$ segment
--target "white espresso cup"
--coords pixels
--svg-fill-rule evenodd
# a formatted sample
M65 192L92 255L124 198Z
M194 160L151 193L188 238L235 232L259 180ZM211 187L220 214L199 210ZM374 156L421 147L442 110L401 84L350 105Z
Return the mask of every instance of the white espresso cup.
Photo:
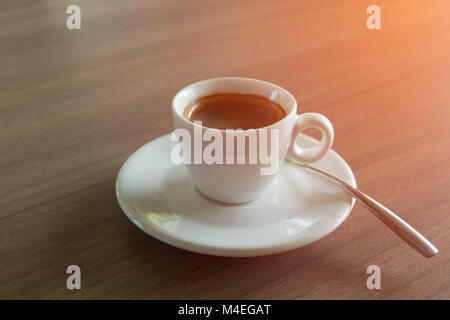
M301 162L310 163L319 160L332 146L334 135L332 124L326 117L317 113L311 113L297 114L297 102L290 92L272 83L254 79L234 77L225 77L205 80L189 85L177 93L173 99L172 106L174 128L183 130L189 133L191 137L204 135L207 130L214 135L223 137L223 162L210 164L204 162L192 161L185 164L196 186L201 193L214 200L226 203L242 203L251 201L257 198L274 179L285 157L289 152L289 156ZM273 101L284 109L286 116L279 121L268 126L251 130L256 133L258 148L245 147L245 156L248 161L254 152L260 153L262 142L264 147L279 164L263 162L257 155L257 163L231 163L230 156L236 159L226 147L226 141L230 139L225 130L204 127L185 118L183 114L186 107L199 98L220 93L227 93L248 94L261 96ZM311 148L303 148L296 144L296 137L307 128L316 128L322 132L321 142ZM250 141L248 129L233 132L235 141L241 137L246 141ZM183 145L183 152L188 151L193 158L195 140L190 145L192 150L185 150L188 145ZM202 153L210 142L202 140L201 146L196 145ZM179 138L175 135L176 129L172 136L174 140Z

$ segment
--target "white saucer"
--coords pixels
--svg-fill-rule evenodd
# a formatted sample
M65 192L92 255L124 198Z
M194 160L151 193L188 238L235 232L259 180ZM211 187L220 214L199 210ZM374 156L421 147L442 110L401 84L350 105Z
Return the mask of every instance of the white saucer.
M277 253L300 247L318 240L334 230L346 219L354 204L354 199L332 183L314 173L287 165L283 165L274 181L258 199L249 203L237 205L228 205L216 202L205 197L194 186L184 165L174 165L169 157L174 142L170 141L169 135L165 135L143 146L127 159L119 172L116 183L116 193L119 204L129 219L138 227L153 237L171 245L191 251L210 255L239 257L264 255ZM338 154L331 150L319 161L312 165L340 178L355 187L355 178L350 168ZM300 145L314 145L317 141L307 136L299 136Z

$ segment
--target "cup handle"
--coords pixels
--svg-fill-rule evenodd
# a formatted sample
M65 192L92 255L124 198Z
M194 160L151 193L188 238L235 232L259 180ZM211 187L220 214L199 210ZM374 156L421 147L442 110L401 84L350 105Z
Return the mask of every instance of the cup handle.
M290 145L288 154L300 162L309 163L317 161L322 158L332 145L334 137L334 131L331 122L323 115L316 113L305 113L298 116L292 132L292 140ZM316 128L320 130L323 135L319 144L311 148L302 148L296 144L296 139L301 132L308 128Z

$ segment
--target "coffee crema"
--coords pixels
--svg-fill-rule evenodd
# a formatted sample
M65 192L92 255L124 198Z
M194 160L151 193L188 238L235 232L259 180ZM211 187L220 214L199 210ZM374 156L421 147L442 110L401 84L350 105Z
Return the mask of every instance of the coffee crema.
M242 130L262 128L278 122L286 116L285 110L275 102L261 96L248 94L226 93L221 93L203 97L196 100L186 107L182 115L191 122L198 121L202 121L202 125L205 127L220 129L244 129Z

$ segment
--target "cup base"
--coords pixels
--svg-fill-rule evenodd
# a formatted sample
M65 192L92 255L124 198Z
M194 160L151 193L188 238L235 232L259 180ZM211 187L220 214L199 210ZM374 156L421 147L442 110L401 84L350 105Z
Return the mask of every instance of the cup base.
M195 191L199 194L199 196L208 201L218 204L230 206L237 206L247 204L256 201L261 197L262 197L269 192L266 191L273 190L273 186L274 182L272 181L269 185L264 188L261 192L255 194L249 195L241 195L237 198L230 199L229 197L217 197L213 195L209 195L208 192L203 192L198 186L194 184Z

